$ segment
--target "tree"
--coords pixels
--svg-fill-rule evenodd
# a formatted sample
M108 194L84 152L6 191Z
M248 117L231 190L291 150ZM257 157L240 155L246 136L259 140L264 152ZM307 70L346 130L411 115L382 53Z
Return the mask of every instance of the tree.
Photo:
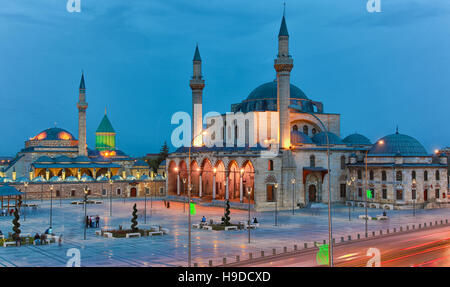
M19 220L20 218L19 213L17 208L15 208L14 213L14 218L12 222L14 226L13 229L14 233L12 237L15 239L19 238L21 231L19 228L20 226Z
M136 204L134 204L133 209L132 216L133 216L131 220L132 224L131 227L132 231L138 231L137 224L138 226L137 217L137 209Z
M158 158L158 167L168 156L169 152L169 148L166 141L165 141L160 151Z
M227 200L226 204L226 208L224 216L224 222L225 226L229 226L230 224L230 207L229 200Z

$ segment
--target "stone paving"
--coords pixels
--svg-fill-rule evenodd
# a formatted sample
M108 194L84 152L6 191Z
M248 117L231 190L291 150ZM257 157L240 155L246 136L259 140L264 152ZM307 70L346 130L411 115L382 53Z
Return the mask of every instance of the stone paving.
M81 266L187 266L188 241L187 234L188 207L183 212L183 203L172 202L168 210L160 200L153 201L147 200L147 224L144 224L144 199L119 199L113 200L113 216L109 218L109 199L101 199L103 204L95 205L87 204L87 214L101 217L100 228L122 226L129 229L133 204L137 202L139 227L154 225L160 225L170 230L169 235L126 239L109 239L95 235L95 229L87 229L87 240L83 240L83 223L84 211L82 205L71 205L69 200L53 201L53 231L58 235L63 234L63 245L54 244L41 246L0 247L0 266L65 266L69 258L65 255L69 248L78 248L81 253ZM246 259L249 252L270 251L276 247L280 252L285 245L291 251L294 244L301 246L306 242L321 241L328 238L327 206L320 208L296 210L294 215L289 211L278 212L278 226L274 225L274 212L251 213L251 217L257 217L261 227L251 231L251 243L248 245L248 234L247 230L231 231L212 231L192 229L192 263L196 262L201 266L206 266L211 259L214 265L220 264L223 257L234 258L237 254ZM434 210L417 210L414 218L412 210L394 211L386 211L390 219L386 221L369 221L369 231L397 227L408 224L416 224L450 218L449 209L436 209ZM338 238L364 232L364 220L357 218L364 213L364 208L351 208L351 221L348 220L348 207L336 204L333 208L333 237ZM42 233L49 225L50 201L32 201L40 206L35 210L27 208L25 221L23 212L20 220L22 233ZM218 207L197 206L197 214L192 216L192 223L198 223L203 215L208 219L219 221L225 209ZM5 234L12 231L12 216L0 217L0 229ZM244 210L231 210L231 222L246 221L249 213ZM382 213L381 209L369 209L369 215L374 216Z

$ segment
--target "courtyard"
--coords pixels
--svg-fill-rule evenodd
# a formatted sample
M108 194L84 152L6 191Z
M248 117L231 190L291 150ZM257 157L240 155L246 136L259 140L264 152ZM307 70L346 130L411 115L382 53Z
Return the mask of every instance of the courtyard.
M142 228L157 224L170 230L169 235L126 239L101 237L95 234L95 228L87 228L87 239L84 241L84 205L72 205L69 200L53 200L53 233L64 236L62 245L54 244L38 246L0 247L0 266L47 266L64 267L70 258L66 255L67 249L74 248L80 249L81 259L81 266L127 266L132 267L169 266L187 266L188 240L187 233L188 207L179 202L170 202L170 209L165 207L162 200L147 198L147 223L144 225L144 198L113 199L112 210L112 217L109 216L110 203L108 198L101 198L102 204L87 204L87 214L91 216L100 215L100 228L117 228L121 224L125 230L131 225L132 206L136 203L138 210L138 226ZM214 265L220 264L223 257L234 258L237 254L246 259L249 252L270 251L274 248L281 250L286 245L290 251L295 243L300 246L307 242L321 241L328 238L328 221L326 204L316 208L308 208L292 211L278 212L276 227L274 212L251 212L251 218L257 217L260 227L251 231L251 243L248 244L248 230L228 231L212 231L192 229L192 263L196 263L200 266L207 266L210 259ZM369 232L411 224L416 224L449 218L449 209L435 209L433 210L416 210L415 217L412 210L387 210L389 219L385 221L368 221ZM357 218L365 212L363 207L351 208L351 222L348 217L348 207L336 203L333 207L333 236L337 238L358 233L364 234L364 220ZM43 233L49 226L50 201L29 201L38 205L37 209L27 208L22 211L20 222L21 233ZM192 223L198 223L204 215L207 220L220 221L225 208L215 207L197 206L197 213L192 216ZM1 216L0 221L0 229L5 235L12 231L12 216ZM248 211L231 209L231 222L247 221ZM369 209L368 215L375 216L382 213L381 209Z

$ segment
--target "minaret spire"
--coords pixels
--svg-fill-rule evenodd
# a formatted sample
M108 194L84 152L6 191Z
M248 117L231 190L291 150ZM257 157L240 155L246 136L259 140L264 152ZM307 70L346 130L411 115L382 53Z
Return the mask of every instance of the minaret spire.
M284 10L278 37L278 55L274 62L274 67L277 73L277 100L279 116L279 140L280 148L289 149L291 144L290 137L290 124L289 111L288 107L290 102L290 73L293 67L293 60L289 53L289 37L285 17L285 12Z
M77 104L78 112L78 154L83 156L87 156L86 133L86 110L88 106L86 99L86 90L84 77L84 73L82 70L82 74L80 82L79 91L79 100Z
M193 75L190 81L190 85L192 92L192 132L191 136L193 140L194 146L202 146L202 135L201 135L203 127L202 117L202 95L205 84L202 76L201 65L202 61L197 43L196 47L193 60Z

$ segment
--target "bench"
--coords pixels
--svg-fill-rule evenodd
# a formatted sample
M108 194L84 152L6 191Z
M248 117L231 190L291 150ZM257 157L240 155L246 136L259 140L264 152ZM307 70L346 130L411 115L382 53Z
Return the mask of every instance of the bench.
M141 237L141 234L139 233L127 233L126 236L126 238L135 237Z
M97 235L101 235L101 230L96 230L95 233Z
M100 201L95 201L95 204L102 204L104 202Z
M200 225L198 224L194 224L193 223L192 228L200 228Z
M165 228L161 228L161 230L163 233L164 234L169 234L169 229Z
M226 225L225 230L238 230L237 226L227 226Z
M148 236L161 235L163 235L163 231L156 231L152 232L148 232Z
M21 237L31 237L31 234L29 233L22 233L18 236Z
M16 245L16 242L10 241L11 242L6 242L6 240L3 244L3 247L7 247L9 245Z
M358 218L361 219L366 219L366 216L364 215L359 215ZM372 218L372 217L368 215L367 218L367 220L371 220Z
M377 220L386 220L389 218L387 216L379 215L376 216Z
M103 235L108 238L113 238L113 234L110 232L104 232Z
M206 225L201 228L207 230L212 230L212 226L206 226Z
M250 224L250 226L247 225L246 228L249 229L249 228L252 229L256 229L257 226L254 224Z

